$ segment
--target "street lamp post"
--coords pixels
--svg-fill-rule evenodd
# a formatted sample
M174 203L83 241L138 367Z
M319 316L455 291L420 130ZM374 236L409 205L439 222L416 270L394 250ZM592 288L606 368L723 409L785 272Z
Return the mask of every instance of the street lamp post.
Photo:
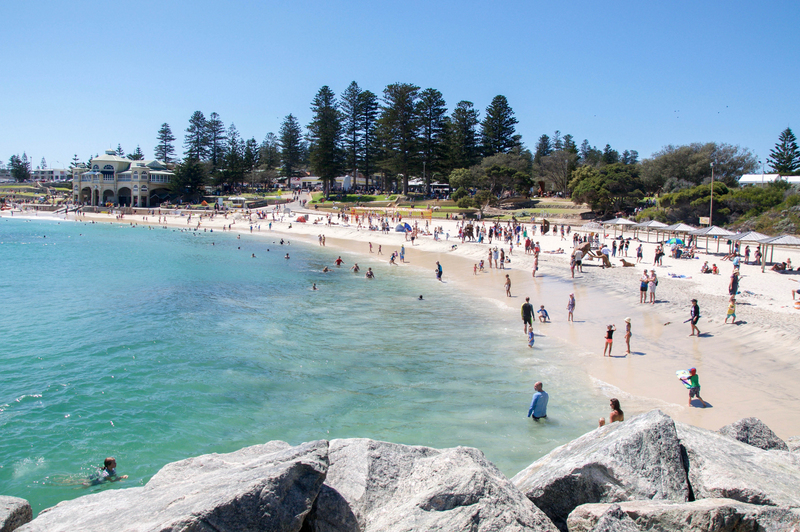
M709 222L709 226L713 226L713 196L714 174L714 164L712 161L711 166L711 172L712 170L711 179L710 204Z

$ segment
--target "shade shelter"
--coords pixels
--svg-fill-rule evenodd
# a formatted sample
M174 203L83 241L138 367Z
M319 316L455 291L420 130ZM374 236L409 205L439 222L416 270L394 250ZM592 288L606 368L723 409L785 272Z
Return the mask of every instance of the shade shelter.
M730 240L744 242L760 242L767 239L772 238L756 231L747 231L749 232L739 233L731 237L730 236Z
M695 230L696 228L692 226L682 223L678 223L655 230L657 233L678 234L685 234Z
M720 237L732 237L736 233L714 225L700 229L697 229L688 233L697 237L702 236L706 236L706 251L708 251L708 241L709 237L715 237L717 240L717 252L719 252L719 247Z
M651 231L660 229L661 228L667 227L667 224L660 222L656 220L651 220L636 224L632 227L634 230L634 236L636 236L636 232L644 229L647 233L647 240L649 243L649 235Z
M774 246L795 247L800 247L800 238L793 235L784 234L779 236L768 238L757 242L763 246L762 261L762 273L764 272L766 261L766 247L770 245L770 262L773 262L773 258Z
M616 218L601 222L603 227L613 226L615 229L615 237L616 235L616 228L621 227L622 234L624 235L624 230L626 226L633 226L637 223L624 218Z

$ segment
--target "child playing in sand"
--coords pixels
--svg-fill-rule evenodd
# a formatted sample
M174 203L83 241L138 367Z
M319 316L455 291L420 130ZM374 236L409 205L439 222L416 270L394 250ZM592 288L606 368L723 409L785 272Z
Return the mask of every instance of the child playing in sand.
M727 314L725 319L725 323L728 323L728 319L731 318L731 324L735 324L736 318L735 310L736 308L736 303L735 296L731 296L729 301L729 305L727 310Z
M699 378L696 373L696 368L690 368L689 370L690 376L687 378L682 378L681 380L684 384L688 385L689 395L689 400L688 405L692 407L692 397L697 397L704 409L708 404L703 400L699 394L700 392Z
M605 338L604 357L606 356L607 351L610 358L613 344L613 334L616 329L614 324L610 324L607 326L607 330Z
M545 305L541 305L539 310L537 312L539 319L540 322L544 323L548 321L550 321L549 315L544 306Z

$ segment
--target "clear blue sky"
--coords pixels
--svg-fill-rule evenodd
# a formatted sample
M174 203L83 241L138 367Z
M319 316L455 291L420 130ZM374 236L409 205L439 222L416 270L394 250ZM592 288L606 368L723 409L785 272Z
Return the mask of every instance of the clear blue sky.
M119 144L129 153L139 144L150 159L160 124L170 123L180 155L188 119L195 110L218 113L227 127L233 121L244 138L255 137L259 142L291 112L305 125L310 121L310 101L321 86L328 85L339 95L352 80L380 96L387 83L406 82L441 90L450 109L460 100L471 100L482 113L495 95L504 94L515 111L524 143L532 148L541 134L557 130L601 148L607 143L619 151L635 148L643 159L665 145L713 141L742 145L764 161L784 127L800 125L800 48L796 37L800 2L691 1L679 2L407 1L243 1L103 2L79 1L6 2L3 9L2 63L4 72L0 86L0 159L7 163L11 154L27 152L36 167L44 155L50 167L67 166L75 152L83 159Z

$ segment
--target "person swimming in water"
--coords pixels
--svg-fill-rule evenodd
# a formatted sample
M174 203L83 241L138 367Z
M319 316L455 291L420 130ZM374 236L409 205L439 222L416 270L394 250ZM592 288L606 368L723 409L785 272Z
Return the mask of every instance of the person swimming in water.
M127 475L118 476L116 472L117 463L114 457L107 457L104 461L103 467L97 472L97 474L90 478L90 483L94 485L106 482L114 482L127 479Z

